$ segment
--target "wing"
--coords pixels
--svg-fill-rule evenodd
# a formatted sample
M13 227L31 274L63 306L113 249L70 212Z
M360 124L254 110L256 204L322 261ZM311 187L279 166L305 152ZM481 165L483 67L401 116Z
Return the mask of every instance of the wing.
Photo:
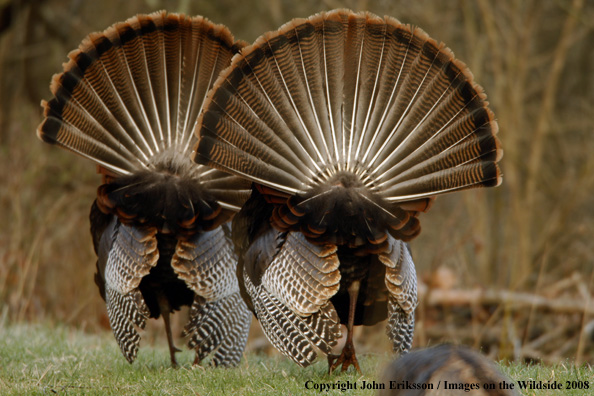
M309 243L301 233L281 233L271 228L253 242L240 262L243 267L243 282L250 301L266 335L270 342L284 354L301 366L308 366L317 356L314 346L328 355L340 336L340 327L338 317L330 299L338 290L340 283L339 263L335 245L317 246Z
M157 248L156 233L156 228L147 228L131 227L121 223L114 217L102 236L98 252L98 267L105 267L104 278L105 296L108 318L115 337L125 358L131 363L135 360L140 342L140 335L135 327L144 328L149 311L138 287L142 278L148 274L158 261L159 255Z
M395 239L391 236L388 236L389 247L386 252L379 255L378 258L386 267L386 276L385 281L389 292L388 305L388 317L387 332L396 352L405 353L410 349L413 340L414 324L414 311L417 305L417 281L415 267L408 247L405 242Z
M214 301L238 291L237 281L235 273L237 260L230 241L226 236L222 226L210 231L197 233L187 240L179 240L172 261L172 267L179 278L185 281L189 288L207 301Z
M189 239L179 241L172 259L172 266L178 277L183 280L196 295L191 309L189 321L184 330L184 336L189 338L188 346L196 350L198 362L203 359L212 352L215 351L211 364L218 366L234 366L238 364L246 344L251 320L251 314L240 296L236 273L237 260L232 248L232 244L225 231L225 225L208 232L197 233Z
M211 364L215 366L229 367L237 366L241 358L246 344L252 317L251 313L246 306L238 291L215 301L207 301L197 295L190 311L190 319L182 335L189 338L188 345L191 349L195 349L197 355L196 360L201 361L214 351Z

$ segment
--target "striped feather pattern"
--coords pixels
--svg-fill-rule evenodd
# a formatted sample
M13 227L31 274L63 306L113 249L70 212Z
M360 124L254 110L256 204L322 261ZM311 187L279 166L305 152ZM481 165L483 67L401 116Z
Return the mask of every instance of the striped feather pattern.
M184 329L183 335L188 337L188 346L196 351L196 361L201 361L212 353L211 365L217 366L230 367L238 364L243 354L243 348L246 344L252 317L240 295L237 288L234 293L208 303L201 297L196 297L191 309L189 322Z
M179 278L185 281L192 291L209 302L226 297L238 291L236 268L237 259L234 253L231 241L226 237L223 229L226 225L212 231L196 234L188 240L179 240L171 262L172 267Z
M388 337L392 342L394 352L401 354L407 353L411 348L413 340L415 319L414 312L407 312L400 306L395 298L391 297L388 301L388 323L386 329L386 333Z
M337 343L341 335L339 320L335 310L330 301L317 312L311 315L305 316L298 315L283 304L277 298L267 291L263 285L255 286L246 274L244 280L245 287L250 297L257 317L267 338L279 351L302 367L310 365L317 358L316 348L326 354L330 353L332 349Z
M114 291L123 295L130 292L138 287L143 277L149 274L150 270L156 265L159 257L159 252L157 249L156 228L146 228L132 227L118 222L112 223L114 228L110 247L105 268L105 280L106 286Z
M136 328L144 329L149 313L139 290L135 289L129 293L123 295L107 286L105 297L108 317L113 333L124 356L128 362L132 363L136 359L141 337Z
M306 316L316 313L323 307L338 290L340 283L340 273L338 269L339 264L335 246L317 246L307 241L302 233L289 233L281 248L262 276L261 283L264 288L297 315Z
M131 227L120 223L114 218L108 226L108 229L102 242L103 248L98 250L99 262L105 262L104 277L105 299L108 317L113 333L125 358L131 363L135 360L141 338L137 328L144 329L148 317L150 312L140 291L139 286L141 281L157 263L159 256L154 228L141 228ZM104 252L108 252L105 258Z
M497 185L502 181L498 163L502 154L497 136L497 124L481 87L475 83L469 70L444 46L419 29L402 24L393 18L336 10L289 22L276 31L264 34L232 60L231 66L223 71L208 96L196 128L199 139L193 160L253 181L252 195L234 221L234 239L239 254L240 286L270 341L284 354L303 366L312 362L322 334L305 325L304 319L320 317L329 308L352 334L352 325L374 323L388 316L387 331L396 351L404 353L411 347L417 298L415 268L405 242L420 234L418 213L428 210L436 195L476 187ZM337 362L357 367L351 336ZM341 276L322 277L321 264L327 261ZM336 261L313 252L323 248L336 253ZM329 338L326 347L336 340Z
M429 37L419 29L404 25L389 17L382 19L371 14L336 10L289 22L277 31L263 35L233 60L231 67L221 74L205 104L205 111L198 122L197 132L200 138L195 160L247 178L257 183L289 194L304 196L315 186L332 180L343 171L353 174L371 191L388 203L405 202L472 187L498 185L502 180L497 164L502 152L496 137L497 125L483 93L464 64L454 58L450 50Z
M190 311L190 319L184 330L183 335L189 338L188 346L196 351L196 363L202 360L215 350L210 364L217 366L234 366L238 364L242 356L247 340L252 316L240 296L236 272L237 259L230 240L227 236L231 232L230 227L226 224L212 231L199 233L187 240L179 239L170 264L176 273L196 295Z
M186 159L196 142L193 130L207 93L222 70L229 65L231 58L244 44L236 41L226 27L214 24L200 16L192 17L160 11L149 15L139 15L112 26L103 32L91 34L83 40L78 49L69 54L69 61L64 64L64 72L53 77L50 88L55 97L51 100L42 102L45 118L36 132L43 141L60 146L92 160L114 175L130 175L140 170L159 168L160 153L173 151ZM237 179L229 179L229 175L207 168L194 166L193 176L208 189L213 182L221 190L220 178L226 179L226 191L214 191L223 206L238 211L246 191L239 195L237 191L246 186Z
M418 303L417 298L417 280L415 268L408 246L403 242L388 235L389 248L384 252L378 255L379 260L386 266L385 282L389 293L388 302L388 316L387 333L389 338L393 343L394 351L400 353L407 353L412 344L414 328L414 312Z
M107 261L103 270L105 294L108 316L115 337L126 359L131 363L135 360L141 336L136 328L143 329L149 316L154 316L145 302L154 299L153 295L144 296L141 292L148 293L141 283L152 271L162 254L165 263L171 261L171 275L161 269L148 283L153 282L156 277L165 284L165 278L171 277L175 273L194 294L189 322L184 331L184 335L189 337L188 346L196 351L196 364L213 352L211 363L217 366L234 366L238 364L246 344L252 315L239 295L239 288L235 272L237 260L232 250L231 243L227 236L231 232L226 225L209 232L197 233L190 239L176 241L174 253L170 253L166 242L157 242L156 229L131 226L121 223L114 216L102 238L98 254L101 263L107 251ZM164 286L154 286L156 295L172 293Z

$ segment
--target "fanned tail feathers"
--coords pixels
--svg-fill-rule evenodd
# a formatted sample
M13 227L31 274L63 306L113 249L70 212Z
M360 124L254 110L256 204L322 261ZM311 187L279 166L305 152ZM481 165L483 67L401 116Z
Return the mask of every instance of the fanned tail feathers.
M328 354L338 338L338 323L351 323L353 311L337 313L329 298L342 305L347 289L358 281L366 281L370 256L376 256L385 266L385 286L388 293L388 334L398 352L407 352L412 342L416 301L416 276L412 259L404 242L415 237L420 230L417 214L428 209L436 195L470 188L500 185L501 173L498 164L502 154L497 135L497 124L481 87L475 83L469 69L444 46L419 29L404 25L392 18L341 9L291 21L277 31L264 34L233 58L231 66L222 72L208 96L195 130L199 138L193 160L253 181L252 194L235 222L250 233L237 238L244 287L252 307L272 345L303 367L316 358L315 347ZM325 272L308 270L332 262L308 246L338 246L336 268L341 277L339 283ZM300 241L289 237L299 233ZM377 309L385 309L384 299Z
M289 22L277 31L263 35L233 59L232 66L222 73L208 97L196 130L200 138L194 160L245 177L256 183L288 194L305 197L318 185L332 185L340 174L351 174L368 190L381 197L387 210L391 210L391 204L430 198L438 194L474 187L499 185L501 176L497 163L502 153L496 134L497 126L482 89L474 83L471 73L443 44L439 44L418 28L412 28L388 17L383 19L370 14L336 10Z
M138 15L85 38L77 50L72 51L62 73L54 76L50 88L55 98L42 103L45 118L38 128L38 136L45 142L54 144L94 161L104 177L91 213L91 227L98 256L96 279L106 303L111 327L123 353L130 363L135 359L140 339L138 330L145 327L146 318L163 316L169 330L169 314L184 305L194 304L190 333L199 357L214 351L213 363L219 365L237 365L245 346L250 319L248 310L238 296L239 290L235 274L237 260L222 227L247 198L249 183L237 177L192 162L189 153L197 142L193 131L206 96L220 73L244 44L236 41L226 27L214 24L200 16L193 17L161 11L148 15ZM172 364L176 365L174 344L169 340ZM205 302L203 307L196 307L197 301Z
M50 88L55 97L42 103L45 118L36 131L43 141L60 146L92 160L105 169L105 173L118 176L129 175L141 170L161 170L163 157L172 152L184 159L188 157L196 141L193 130L207 93L222 70L229 65L232 57L244 44L236 41L224 25L217 25L200 16L193 17L161 11L148 15L138 15L120 23L115 24L101 33L94 33L85 38L77 50L72 51L62 73L54 76ZM194 166L193 177L204 173L204 180L198 178L207 188L219 178L229 178L224 173ZM226 188L233 193L228 203L224 198L221 204L229 209L239 210L241 197L237 197L237 188ZM224 197L224 193L215 192L217 198Z

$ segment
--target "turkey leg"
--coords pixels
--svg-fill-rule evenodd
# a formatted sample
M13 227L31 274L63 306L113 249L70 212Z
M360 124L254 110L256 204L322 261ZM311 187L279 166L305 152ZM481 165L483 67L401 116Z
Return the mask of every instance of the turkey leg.
M165 324L165 328L169 347L171 361L172 367L177 368L178 366L175 356L176 352L182 351L174 345L172 333L171 329L170 316L171 309L168 302L164 296L161 296L158 298L160 310Z
M360 285L360 281L353 281L347 289L349 296L349 313L347 327L347 339L341 354L337 356L328 354L329 373L332 373L332 371L342 364L341 371L342 372L346 371L351 365L354 366L358 373L361 373L357 358L356 358L353 340L353 331L355 315L355 311Z

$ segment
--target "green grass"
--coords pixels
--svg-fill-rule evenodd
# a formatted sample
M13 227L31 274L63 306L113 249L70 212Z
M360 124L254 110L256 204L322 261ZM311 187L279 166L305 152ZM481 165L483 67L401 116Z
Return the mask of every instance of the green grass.
M166 348L161 346L142 345L137 361L131 365L122 357L111 334L92 335L60 326L52 327L37 325L12 325L0 330L0 395L42 394L129 395L145 394L166 395L170 394L215 395L280 395L323 394L373 395L375 391L355 390L322 392L305 389L306 382L313 384L356 383L360 386L363 381L377 381L384 366L389 361L389 356L367 355L359 356L363 375L355 374L352 370L343 374L327 375L327 363L322 359L312 366L304 369L281 357L268 357L249 354L236 369L224 369L192 367L193 354L187 350L178 355L181 368L171 369ZM569 364L550 366L512 364L500 367L513 380L533 380L545 382L588 381L594 389L594 376L591 367L575 368ZM591 391L529 391L524 394L578 395L591 394Z
M513 364L507 367L503 366L501 368L508 376L517 382L524 381L528 383L534 380L536 384L556 384L563 388L557 389L537 389L520 391L522 395L590 395L594 394L594 373L592 367L584 366L576 367L569 363L563 363L550 366L538 365L533 365ZM568 386L574 386L570 390Z
M248 395L293 395L308 394L304 382L311 380L316 383L325 382L374 380L381 360L378 356L361 356L362 376L354 373L327 375L327 363L322 359L311 367L303 369L285 359L250 355L235 369L224 369L192 367L193 353L187 350L178 355L180 369L171 369L166 347L142 344L135 364L129 365L121 354L111 334L91 335L62 327L50 328L41 326L15 325L4 329L0 334L0 395L43 394L98 394L105 395L172 394L223 395L227 394Z

